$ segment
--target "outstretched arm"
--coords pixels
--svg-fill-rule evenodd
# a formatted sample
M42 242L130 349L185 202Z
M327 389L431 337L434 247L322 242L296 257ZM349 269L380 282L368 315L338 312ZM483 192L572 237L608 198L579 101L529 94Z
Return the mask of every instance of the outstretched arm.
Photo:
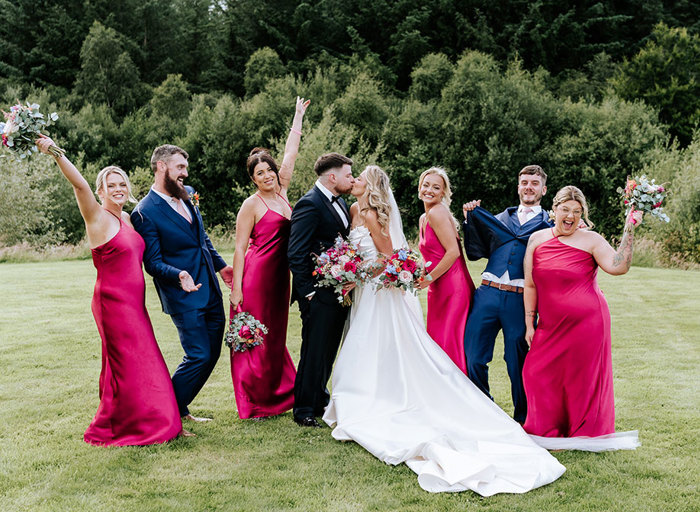
M280 193L286 196L286 191L289 187L298 153L300 143L303 117L310 101L297 97L295 114L286 143L284 157L279 172L281 187Z
M639 211L633 211L628 217L623 230L623 235L618 249L614 250L606 240L602 236L598 236L598 240L594 246L592 253L599 266L606 272L612 275L620 275L625 274L629 270L632 260L634 241L633 235L635 227L641 223L643 216L643 212Z

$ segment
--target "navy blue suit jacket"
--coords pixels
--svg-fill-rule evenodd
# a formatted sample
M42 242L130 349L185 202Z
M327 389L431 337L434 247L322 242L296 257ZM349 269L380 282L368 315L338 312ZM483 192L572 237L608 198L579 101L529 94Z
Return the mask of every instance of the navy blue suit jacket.
M216 251L204 230L200 211L189 201L185 201L191 215L193 224L191 225L162 198L152 190L139 203L131 215L132 224L144 240L146 246L143 259L145 269L153 278L165 314L175 314L206 307L210 303L212 294L222 297L216 273L227 265ZM192 277L195 284L201 283L202 287L198 291L186 292L180 287L179 273L185 269ZM186 187L189 193L193 193L192 187Z
M517 214L517 207L510 207L495 216L480 206L468 213L467 221L463 225L465 251L469 260L476 260L482 258L488 258L488 263L485 271L501 277L507 269L511 279L524 279L523 261L528 241L531 234L552 225L545 210L521 226Z
M346 237L350 230L345 227L340 216L329 200L315 185L311 190L304 195L294 206L291 219L291 229L288 250L288 256L289 266L293 276L292 301L299 300L313 292L317 292L318 297L325 302L338 303L331 288L315 288L316 281L312 274L315 267L315 261L310 253L319 254L332 246L339 235ZM346 215L349 223L350 214L344 201L340 198L339 202Z

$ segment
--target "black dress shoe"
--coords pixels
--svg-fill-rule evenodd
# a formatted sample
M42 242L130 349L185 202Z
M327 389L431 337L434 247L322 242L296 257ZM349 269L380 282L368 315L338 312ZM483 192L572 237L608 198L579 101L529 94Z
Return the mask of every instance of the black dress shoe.
M310 416L311 417L306 417L298 419L296 417L294 420L297 424L304 427L321 428L321 426L315 418Z

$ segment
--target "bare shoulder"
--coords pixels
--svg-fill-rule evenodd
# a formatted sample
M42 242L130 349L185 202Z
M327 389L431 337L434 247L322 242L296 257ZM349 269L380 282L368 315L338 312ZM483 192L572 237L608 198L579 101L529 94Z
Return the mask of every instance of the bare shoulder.
M132 227L133 227L131 220L130 214L124 211L122 211L121 214L121 220L126 224Z
M550 228L546 228L535 232L529 237L528 243L528 247L534 248L548 240L553 238Z
M351 214L353 216L359 213L359 206L357 202L356 202L352 204L349 209Z
M607 242L603 236L598 233L594 231L586 230L577 230L577 234L581 244L584 248L590 252L596 248L607 244Z
M440 203L432 207L425 215L430 223L445 221L450 219L451 215L449 211L446 206Z

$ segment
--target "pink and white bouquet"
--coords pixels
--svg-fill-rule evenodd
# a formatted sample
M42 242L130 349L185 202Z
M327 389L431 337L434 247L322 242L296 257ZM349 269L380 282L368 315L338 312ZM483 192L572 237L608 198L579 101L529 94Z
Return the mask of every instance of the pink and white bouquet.
M264 339L264 335L268 333L268 328L249 313L242 311L239 304L237 314L230 319L229 326L224 338L225 344L236 352L244 352L255 347L263 344Z
M6 122L0 122L0 131L2 135L2 147L10 152L13 156L19 160L25 159L38 151L35 142L42 130L54 123L59 117L54 111L46 116L39 111L40 105L35 103L23 105L19 102L10 108L10 112L3 112ZM52 144L49 150L56 157L64 155L65 151Z
M346 240L339 236L335 239L335 244L319 255L313 255L316 259L316 266L312 275L318 278L317 286L334 288L340 302L345 306L352 304L349 293L343 286L349 283L358 284L367 281L370 276L365 260L355 244Z
M430 263L423 264L419 253L409 248L402 248L394 250L392 255L386 260L384 269L378 277L379 287L389 288L393 287L416 293L415 282L423 278L424 270Z
M635 210L647 213L665 222L671 221L668 216L663 210L662 204L666 197L667 191L663 185L656 184L654 179L649 180L644 174L640 177L628 178L624 190L620 186L617 190L622 196L623 204L626 208L625 215L629 216L631 212Z

